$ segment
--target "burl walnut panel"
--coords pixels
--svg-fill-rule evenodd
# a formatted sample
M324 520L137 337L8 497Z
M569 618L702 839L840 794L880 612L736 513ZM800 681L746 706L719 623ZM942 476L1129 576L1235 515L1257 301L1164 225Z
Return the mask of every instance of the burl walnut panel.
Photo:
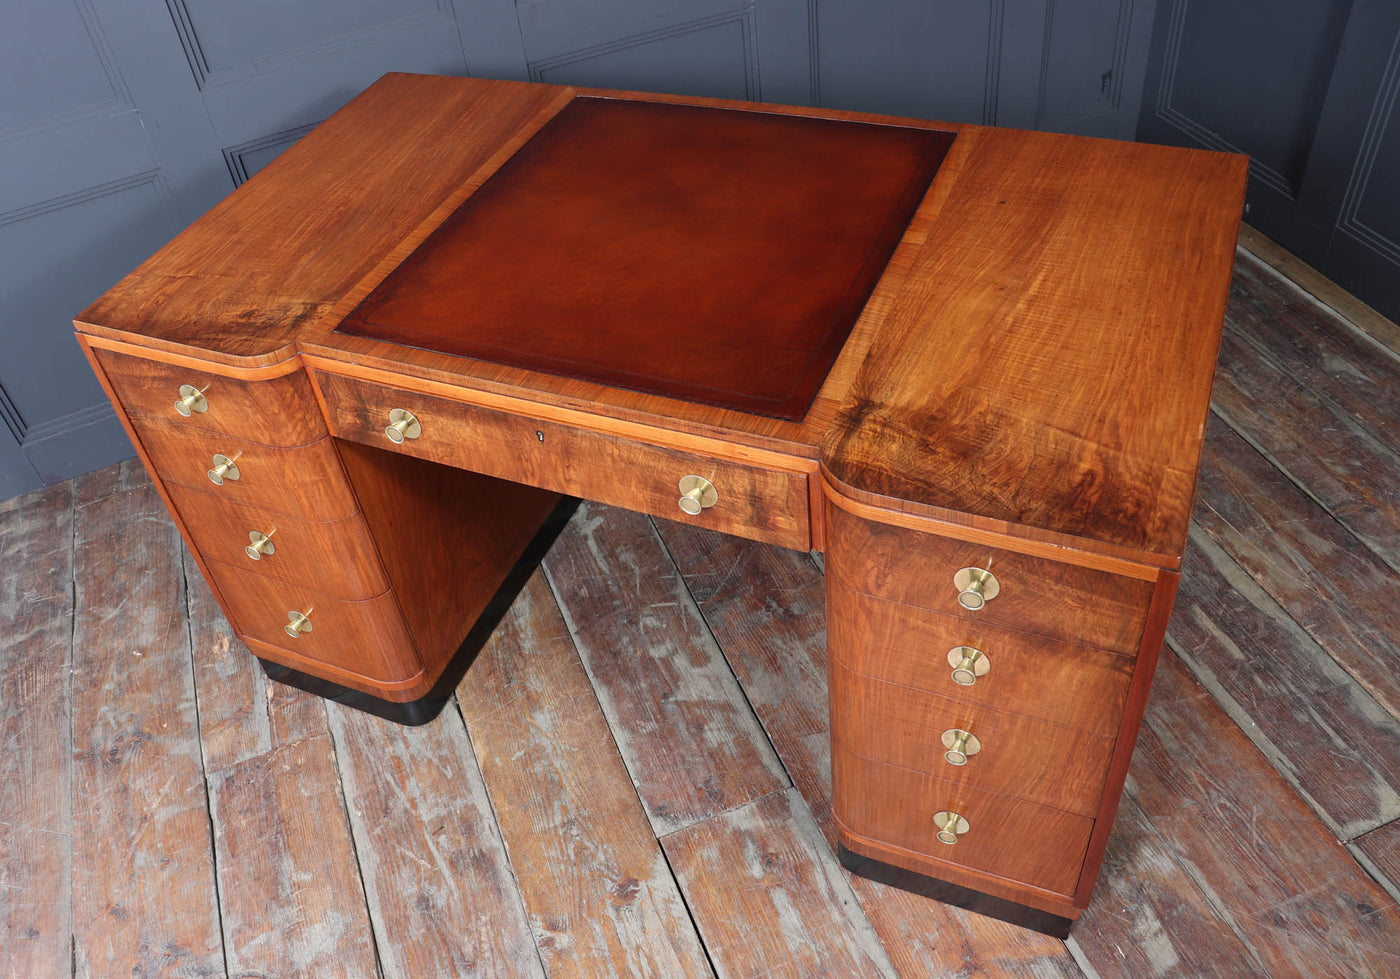
M1153 591L1153 583L991 547L952 539L859 518L828 501L825 508L827 550L841 557L830 564L830 574L847 587L863 593L929 609L955 617L1127 653L1136 653ZM959 604L952 577L963 567L989 568L1000 582L1000 595L974 613Z
M840 585L830 573L826 576L827 630L830 662L862 675L923 690L974 709L989 706L1051 721L1106 738L1116 737L1136 660L1084 644L1059 641L867 596ZM947 652L964 645L982 651L988 670L969 687L954 683Z
M913 688L862 677L839 666L832 666L830 680L832 739L857 754L936 776L947 782L968 786L1092 817L1098 810L1114 739L1096 736L1078 730L1007 711L959 703ZM980 740L981 748L960 767L946 761L942 734L952 728L970 732Z
M396 388L318 370L313 375L323 394L335 436L530 485L678 520L761 541L804 550L810 547L808 483L804 473L775 470L722 460ZM688 516L678 507L678 481L688 473L705 477L717 487L718 502L698 515ZM395 447L383 434L391 408L410 409L422 424L422 435Z
M926 875L962 882L957 868L965 867L1068 897L1074 893L1094 822L1092 818L991 793L856 755L838 743L832 744L833 804L838 827L848 838L841 841L857 853L871 849L860 842L865 837L909 852ZM933 817L939 811L957 812L967 818L970 828L951 845L938 842ZM1069 906L1056 913L1073 914Z

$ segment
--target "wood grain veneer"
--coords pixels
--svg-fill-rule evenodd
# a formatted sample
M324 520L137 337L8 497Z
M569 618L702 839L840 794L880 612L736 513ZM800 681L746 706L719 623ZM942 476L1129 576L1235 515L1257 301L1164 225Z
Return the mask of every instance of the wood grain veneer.
M874 598L843 587L829 573L825 578L827 638L831 664L864 676L930 692L973 709L991 706L1064 725L1102 737L1115 738L1135 664L1134 658L1080 643L1064 642ZM955 684L947 657L948 650L964 645L983 651L992 667L970 687Z
M1081 641L1110 650L1131 653L1137 649L1152 592L1152 582L1033 557L1001 548L954 540L859 518L828 502L826 509L827 553L832 556L828 573L845 586L862 593L934 610L949 616L1073 642ZM960 606L952 576L963 567L990 567L1000 583L1000 595L975 613Z
M830 677L832 739L856 754L935 776L942 780L1093 817L1098 810L1114 741L1106 738L1009 711L962 703L917 689L865 677L834 664ZM981 741L981 750L959 767L944 760L943 732L952 729L968 730Z
M243 380L98 348L93 353L127 410L142 416L166 419L180 426L215 431L268 445L287 447L305 445L328 434L305 373L291 363L283 376ZM208 404L207 410L183 417L173 409L184 383L202 390Z
M240 637L257 641L268 647L288 652L301 659L326 664L377 686L399 684L420 678L423 670L393 594L388 592L366 601L348 602L298 583L278 581L232 565L207 562L210 572ZM284 633L290 611L308 612L313 628L294 639ZM272 656L281 663L286 656ZM285 664L296 668L296 663L288 660Z
M949 132L658 102L579 97L569 102L452 214L337 327L337 331L792 421L803 418L955 136Z
M337 442L338 454L351 481L414 642L427 679L435 682L558 503L559 494L352 443Z
M324 522L346 517L358 510L355 499L344 477L330 437L302 446L290 448L269 447L212 431L181 426L163 418L132 414L128 416L157 473L165 480L236 503L301 519ZM207 476L216 453L235 459L241 477L216 486Z
M195 547L206 558L278 580L290 582L315 582L320 591L351 601L373 598L387 590L390 585L377 555L375 544L362 515L357 512L338 520L317 522L234 503L218 495L170 483L165 487ZM251 530L270 535L276 551L254 563L245 553Z
M522 483L676 519L762 541L804 550L810 547L806 474L750 466L614 437L610 435L390 387L319 370L313 375L325 401L332 432L340 438L389 448L396 453L416 456ZM718 502L692 518L679 509L677 482L688 473L702 476L717 486ZM424 434L395 447L383 434L391 408L407 408L420 420Z
M998 129L978 142L885 324L884 341L871 352L823 444L823 465L834 479L854 493L957 515L1075 536L1085 543L1136 549L1171 568L1183 549L1244 190L1246 158L1196 150L1164 155L1155 146Z
M861 757L835 741L832 748L833 802L839 837L851 849L863 853L860 837L874 838L919 856L923 873L936 877L946 868L964 867L1069 897L1077 882L1093 824L1092 818L986 792L977 788ZM969 829L952 846L936 841L933 815L940 811L957 811L969 821Z
M207 359L249 367L275 363L293 356L297 337L367 272L439 202L483 164L517 131L559 97L555 87L479 80L448 93L437 78L394 73L336 113L191 226L77 316L87 331L123 339L138 335L146 345L173 352L196 352ZM365 128L368 117L392 126L392 135Z
M380 80L79 315L78 332L159 488L175 487L198 530L201 497L326 523L361 511L391 591L359 604L353 639L313 660L280 633L248 632L242 617L294 584L194 555L257 655L391 701L419 697L483 597L561 492L678 518L676 481L690 472L715 481L721 501L692 524L799 549L825 546L838 728L870 753L915 764L944 700L1033 740L1027 774L1006 769L988 793L971 765L962 783L853 754L838 739L833 762L837 840L853 853L1072 919L1088 901L1126 775L1180 568L1246 171L1243 157L830 111L468 79L390 75ZM958 134L907 223L880 226L889 263L834 308L856 317L843 347L817 328L763 357L727 362L741 342L653 371L658 347L586 349L565 330L513 364L487 363L483 349L426 350L335 329L454 215L487 214L517 152L547 126L563 131L587 108L573 99L600 96L629 103L606 109L637 117L741 120L793 131L831 130L837 120L900 125L915 145L939 128ZM169 418L163 385L186 370L241 384L282 383L298 419L273 436L206 418L181 426ZM650 283L618 256L656 247L637 240L583 256L596 276L550 262L528 270L540 291L656 289L693 324L717 299L683 276ZM801 362L794 388L811 401L800 422L712 404L686 384L737 362L724 381L750 399L774 396L763 369ZM943 690L948 645L995 645L993 672L971 689ZM990 562L1004 590L980 613L957 606L953 572ZM953 848L932 842L931 812L965 806L975 831ZM424 421L424 437L388 450L382 432L389 407L408 407ZM1096 806L1078 768L1085 739L1112 745ZM777 307L751 288L748 306L723 323L746 342ZM216 490L204 477L214 452L239 453L243 479ZM413 294L394 299L439 316L457 293ZM631 354L664 381L644 391L626 390ZM813 241L766 248L762 268L782 268ZM297 372L310 369L315 405L335 438L321 437ZM550 213L566 224L588 209L565 193ZM527 258L505 250L484 257L516 271ZM171 369L132 365L94 350L168 363ZM605 336L609 313L600 306L589 336ZM1052 791L1054 758L1073 783ZM835 359L810 373L812 350ZM851 186L844 208L875 187ZM1075 737L1040 736L1049 721ZM556 316L550 330L585 321Z

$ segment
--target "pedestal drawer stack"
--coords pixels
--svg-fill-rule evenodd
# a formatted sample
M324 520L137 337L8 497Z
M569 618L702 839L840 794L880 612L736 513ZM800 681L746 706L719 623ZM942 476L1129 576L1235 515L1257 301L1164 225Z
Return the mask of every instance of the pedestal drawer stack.
M158 474L191 546L206 567L231 623L256 654L297 670L311 670L352 688L374 690L376 685L407 682L422 672L422 663L306 377L296 364L247 381L99 349L92 352L126 413L131 429Z
M861 856L1066 917L1077 917L1079 884L1087 862L1095 870L1102 850L1096 822L1111 818L1123 777L1120 770L1135 737L1134 679L1156 585L1144 577L1130 577L865 519L829 501L826 507L828 555L827 596L835 812L843 845Z

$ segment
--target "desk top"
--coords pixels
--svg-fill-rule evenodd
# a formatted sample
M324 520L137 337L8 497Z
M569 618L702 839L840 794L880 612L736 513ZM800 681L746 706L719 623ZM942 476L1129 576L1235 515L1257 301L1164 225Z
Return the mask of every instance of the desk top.
M793 421L802 421L952 141L953 133L688 105L583 97L569 102L450 216L335 329L339 333L368 337Z
M578 95L609 94L536 84L394 74L381 79L185 231L81 314L75 325L89 337L138 345L158 359L194 358L228 374L255 373L309 355L450 387L466 399L490 395L572 413L592 425L645 426L657 436L707 440L719 451L820 465L828 484L853 500L936 520L1165 567L1177 567L1185 538L1246 177L1244 157L1182 149L819 110L636 94L624 98L898 125L958 134L805 416L791 421L335 332L347 315L524 144Z

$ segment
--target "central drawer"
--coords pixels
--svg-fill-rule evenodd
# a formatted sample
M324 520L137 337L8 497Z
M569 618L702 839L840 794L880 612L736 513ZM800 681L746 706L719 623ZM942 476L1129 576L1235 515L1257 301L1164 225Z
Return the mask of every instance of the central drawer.
M440 463L570 495L694 524L730 534L800 550L811 548L807 476L801 472L767 468L646 443L609 434L423 394L316 369L314 378L323 395L333 436L402 452ZM681 510L679 482L686 476L699 476L714 486L715 500L695 515ZM410 412L420 426L398 444L385 435L394 409Z

